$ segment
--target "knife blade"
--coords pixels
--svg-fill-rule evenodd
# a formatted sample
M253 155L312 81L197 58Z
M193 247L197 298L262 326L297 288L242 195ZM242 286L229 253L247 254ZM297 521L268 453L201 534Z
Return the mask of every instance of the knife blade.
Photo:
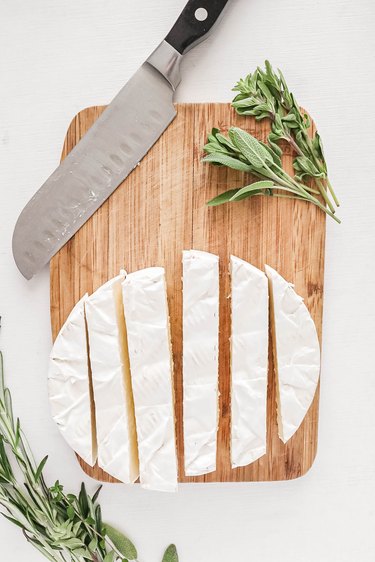
M13 235L12 246L15 262L26 279L31 279L79 229L133 170L177 115L173 102L174 93L180 81L180 64L183 56L189 49L206 38L229 0L190 0L166 37L117 95L89 130L27 204L18 218Z

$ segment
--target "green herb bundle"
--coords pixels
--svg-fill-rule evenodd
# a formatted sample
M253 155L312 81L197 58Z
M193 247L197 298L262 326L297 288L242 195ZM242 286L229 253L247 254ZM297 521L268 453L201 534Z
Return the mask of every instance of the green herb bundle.
M250 184L241 189L232 189L210 201L208 205L217 205L231 201L236 201L257 195L265 195L300 199L315 204L338 222L335 212L339 202L328 179L327 170L321 139L317 132L311 139L308 130L311 124L308 115L302 113L281 72L276 74L267 60L264 71L260 68L237 83L233 90L238 93L231 104L240 115L252 115L256 120L269 119L271 123L271 131L265 144L248 133L238 128L229 129L228 136L223 135L218 129L213 129L204 148L207 155L204 161L249 173L261 180ZM293 178L283 170L281 161L282 151L281 141L288 143L295 154L293 163L295 174Z
M0 513L11 522L21 528L25 538L49 560L55 562L125 562L137 559L137 550L129 539L111 526L102 522L101 508L97 501L101 486L93 496L89 497L83 483L78 497L73 494L66 494L58 480L51 488L47 486L42 472L48 457L36 464L27 441L21 429L19 419L14 419L10 390L4 386L3 359L0 352L0 505L3 509ZM175 545L170 545L164 555L163 562L179 562Z

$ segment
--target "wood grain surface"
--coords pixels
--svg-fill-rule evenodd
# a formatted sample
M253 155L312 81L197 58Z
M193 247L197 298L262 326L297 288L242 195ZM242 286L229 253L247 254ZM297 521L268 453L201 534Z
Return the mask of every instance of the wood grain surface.
M278 270L287 280L294 283L297 293L303 296L315 322L321 342L325 231L325 215L314 206L303 202L260 197L214 208L206 207L205 202L228 188L246 185L246 177L238 172L201 163L202 147L211 128L215 126L225 129L231 126L240 126L265 141L269 129L266 121L259 122L236 115L229 104L178 104L176 118L137 168L51 261L51 320L54 339L74 305L86 291L90 293L123 268L130 272L149 266L165 266L166 272L171 321L175 376L178 458L181 482L258 481L293 479L306 473L314 461L317 445L319 390L301 427L285 446L278 437L276 423L275 381L272 352L269 356L268 414L268 447L266 455L247 467L231 469L229 455L230 423L230 359L229 355L230 317L230 282L227 265L231 253L262 269L265 262ZM218 456L216 472L200 477L185 477L183 467L182 414L182 276L181 251L192 248L217 253L220 257L220 422L218 436ZM105 108L93 107L83 111L74 118L67 133L62 156L66 155ZM92 468L79 460L85 472L97 480L116 482L98 467ZM292 154L284 146L283 167L292 172Z

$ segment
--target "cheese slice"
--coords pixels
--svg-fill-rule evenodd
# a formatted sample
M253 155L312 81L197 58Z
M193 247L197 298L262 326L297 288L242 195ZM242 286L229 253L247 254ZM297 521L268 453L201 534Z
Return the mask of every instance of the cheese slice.
M271 317L273 325L274 339L274 351L277 381L278 425L279 438L285 443L293 436L302 422L313 400L318 383L320 370L320 347L315 325L303 300L294 290L292 285L288 282L269 266L265 266L266 272L270 282L271 296Z
M268 351L268 281L265 273L243 260L231 255L230 265L231 273L231 458L232 468L248 465L266 453L266 417L267 395Z
M96 412L98 448L98 465L109 474L124 483L132 483L138 478L139 474L136 432L128 353L125 321L123 311L121 283L125 278L126 273L121 271L121 274L103 285L86 300L86 312L89 341L89 348Z
M205 474L216 470L218 415L218 388L219 318L219 260L218 256L202 251L191 250L183 252L183 414L185 475L192 476Z
M161 491L177 491L177 468L173 381L173 371L166 286L164 269L160 267L152 267L129 274L122 284L124 308L126 320L132 382L135 408L140 467L140 481L143 488Z
M97 456L95 421L95 414L92 408L92 392L90 376L85 315L85 303L87 299L86 294L74 307L58 335L51 351L48 378L48 389L52 415L66 441L75 452L87 463L91 466L95 464Z

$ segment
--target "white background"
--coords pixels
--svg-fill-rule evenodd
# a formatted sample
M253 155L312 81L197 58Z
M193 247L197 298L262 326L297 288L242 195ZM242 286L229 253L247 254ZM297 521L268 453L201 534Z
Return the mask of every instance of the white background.
M342 226L327 220L324 333L319 450L313 469L301 480L283 483L216 485L182 485L177 496L142 491L140 487L105 486L101 498L105 519L121 528L137 543L141 562L159 562L165 545L173 541L178 545L181 562L226 562L230 560L262 562L373 562L375 555L375 388L374 366L375 308L374 274L375 214L375 123L374 119L375 67L375 6L372 0L233 0L215 34L187 55L177 101L230 101L233 83L268 58L282 69L299 102L313 114L323 138L332 181L342 201ZM4 351L7 380L12 390L15 406L38 459L49 453L46 475L51 483L58 478L75 492L84 476L50 418L46 388L47 359L51 344L49 317L49 278L47 268L29 283L20 276L11 256L11 236L17 216L28 200L58 163L64 135L73 115L86 106L107 103L164 36L184 4L182 0L0 0L0 308L2 323L0 347ZM0 560L5 561L40 561L42 556L26 543L18 529L0 519ZM95 483L85 478L91 491Z

